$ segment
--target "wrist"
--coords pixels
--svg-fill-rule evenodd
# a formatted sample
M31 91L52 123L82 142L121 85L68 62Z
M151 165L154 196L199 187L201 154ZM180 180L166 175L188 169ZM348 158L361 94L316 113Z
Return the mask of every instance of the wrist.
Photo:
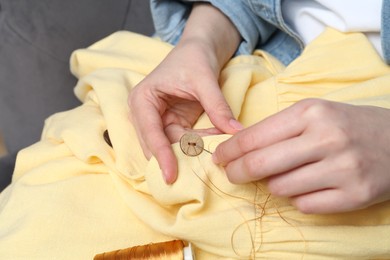
M202 38L197 37L193 36L193 37L184 38L180 40L176 47L177 49L186 50L182 53L190 54L187 56L191 58L191 62L200 66L205 66L209 67L214 73L215 77L219 77L218 76L225 62L217 56L214 46L207 41Z
M198 44L200 48L207 52L208 55L212 55L215 59L219 70L223 67L226 62L233 56L241 40L240 34L229 18L222 13L218 9L207 3L199 3L194 5L179 44L194 43Z

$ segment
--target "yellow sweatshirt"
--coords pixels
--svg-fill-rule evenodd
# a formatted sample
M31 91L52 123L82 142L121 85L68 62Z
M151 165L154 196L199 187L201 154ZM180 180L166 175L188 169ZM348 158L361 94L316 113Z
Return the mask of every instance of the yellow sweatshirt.
M329 215L306 215L299 212L286 199L270 196L264 182L236 185L229 183L222 169L212 163L210 154L204 152L196 157L185 156L177 143L172 145L179 161L179 177L174 185L165 185L155 158L148 161L144 157L133 127L128 118L127 98L129 91L149 73L173 47L156 39L127 32L117 32L86 49L75 51L71 58L71 71L80 79L74 91L83 104L71 110L56 114L47 119L41 141L19 152L12 184L0 196L0 259L91 259L99 253L148 243L179 239L191 242L195 249L197 259L378 259L390 259L390 202L382 203L363 210L348 213ZM328 30L306 48L303 54L286 68L264 51L257 51L252 55L235 57L223 69L220 80L223 92L235 115L246 127L305 98L314 97L360 105L371 105L390 108L390 68L383 63L363 34L342 34L333 30ZM229 135L204 137L205 148L211 151ZM212 126L204 114L195 126L199 128ZM104 141L103 134L108 129L113 149Z

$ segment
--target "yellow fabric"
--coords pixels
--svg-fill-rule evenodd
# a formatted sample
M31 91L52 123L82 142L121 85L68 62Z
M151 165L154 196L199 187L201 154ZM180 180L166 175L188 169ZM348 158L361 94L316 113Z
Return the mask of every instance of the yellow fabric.
M75 109L53 115L47 120L41 141L19 153L13 182L0 196L0 259L92 259L96 254L137 245L174 239L182 239L193 243L198 259L254 258L259 259L332 259L336 258L359 259L390 259L390 202L384 203L360 211L334 215L304 215L295 210L286 199L269 196L264 183L234 185L229 183L222 169L212 163L210 154L204 152L197 157L189 157L183 154L177 144L172 144L179 161L179 178L173 186L165 185L156 161L148 161L144 158L133 128L128 119L127 95L129 90L147 75L173 47L154 39L127 32L118 32L98 42L89 48L76 51L71 57L71 70L80 79L74 91L83 104ZM265 52L257 51L251 56L240 56L231 60L222 72L220 81L224 93L235 114L244 125L248 126L304 98L316 97L362 105L374 105L390 108L390 68L384 64L362 34L341 34L330 29L310 45L299 58L286 68ZM228 135L204 137L205 147L211 151ZM204 115L195 127L211 127L208 118ZM113 148L104 143L103 132L109 130Z

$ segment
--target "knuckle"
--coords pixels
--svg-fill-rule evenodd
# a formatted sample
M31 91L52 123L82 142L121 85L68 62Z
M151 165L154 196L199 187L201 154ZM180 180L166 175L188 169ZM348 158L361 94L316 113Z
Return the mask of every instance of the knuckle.
M371 189L361 187L358 192L355 192L352 197L351 200L350 204L351 208L356 208L354 209L363 208L369 205L372 199L372 193Z
M219 114L223 114L230 113L230 109L227 104L224 100L221 100L217 101L214 105L214 106L216 110Z
M246 156L245 156L243 161L245 174L252 180L258 180L262 178L263 176L262 171L263 173L262 169L265 163L265 161L264 157L260 156L255 156L250 154Z
M344 159L345 163L344 176L342 181L340 185L344 186L343 190L345 194L344 196L349 205L348 208L355 209L363 208L369 205L378 197L380 192L377 185L370 178L370 173L366 169L365 164L365 160L361 156L357 156L353 154L348 156Z
M246 153L251 150L256 141L256 137L252 134L250 133L246 133L248 134L242 135L240 136L237 141L239 151L242 153Z
M369 204L369 203L371 200L371 192L365 189L361 189L354 197L354 201L353 199L351 205L353 205L353 208L362 208Z
M209 100L205 100L202 105L203 105L208 114L210 118L215 118L219 116L223 116L230 115L231 113L231 111L225 100L218 100L214 102L213 102Z
M300 198L295 198L297 199L293 199L293 203L296 209L302 213L307 214L311 214L316 212L316 210L314 206L308 201L304 199Z
M225 100L221 97L222 98L218 98L213 105L214 106L216 110L229 110L229 107Z
M334 107L332 102L324 100L318 99L308 99L301 101L301 103L303 116L312 119L316 119L316 120L325 118L325 117L330 115L334 111Z
M219 159L222 160L221 163L224 164L224 160L225 158L229 158L229 154L228 151L229 151L226 147L226 145L222 144L220 144L215 150L213 153L214 157Z
M316 98L307 98L302 100L301 100L296 103L297 105L301 106L305 109L306 109L317 104L323 103L324 100Z
M357 152L357 151L351 150L353 151L350 151L345 155L343 159L345 168L349 171L354 175L354 179L364 181L364 177L366 160L363 155Z
M279 178L270 178L268 182L268 189L271 194L275 196L281 197L285 197L286 195L287 194L283 191L287 190L284 187L283 183L282 183L277 179Z
M319 133L319 140L318 145L321 147L326 148L326 150L341 151L346 150L351 147L352 143L352 140L350 136L343 128L337 127L333 127L330 129L322 129L324 130Z
M232 168L230 164L228 164L225 168L225 170L226 176L230 183L236 184L240 184L244 182L240 180L244 177L242 176L235 171L230 168Z
M358 209L359 208L363 208L371 204L374 199L376 198L377 194L377 189L369 182L365 180L361 180L355 184L355 188L352 193L351 191L350 194L351 207Z

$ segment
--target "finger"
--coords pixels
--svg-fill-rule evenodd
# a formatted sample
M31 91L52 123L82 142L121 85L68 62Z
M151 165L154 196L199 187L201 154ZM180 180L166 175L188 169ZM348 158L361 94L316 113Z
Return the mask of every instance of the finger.
M245 183L258 180L291 171L297 168L320 160L324 157L322 150L316 148L316 142L311 142L311 136L298 136L266 147L262 149L255 150L245 154L245 155L229 162L226 166L226 173L230 181L234 183Z
M218 135L224 134L218 129L216 128L207 128L205 129L192 129L193 132L201 136Z
M171 184L177 179L177 160L174 154L170 143L164 132L160 114L153 104L144 99L141 104L136 104L140 101L134 101L133 107L135 111L132 112L133 117L136 122L135 124L137 132L141 141L149 152L155 156L160 168L162 171L164 179L167 184ZM144 115L148 115L148 120L145 120ZM142 107L142 111L138 111L139 108L141 110Z
M233 114L222 93L218 85L215 82L214 86L206 88L202 87L202 92L198 93L199 101L204 109L210 120L216 128L225 133L233 134L243 129L243 126L235 119Z
M271 177L268 181L268 187L271 193L276 196L285 197L293 197L322 190L329 189L337 188L338 184L339 184L337 175L333 174L336 172L335 166L326 161L319 161L319 162L308 164L291 171L275 176ZM342 173L337 172L339 176Z
M150 134L150 138L146 141L154 144L150 144L149 148L154 156L155 156L163 175L164 179L167 184L171 184L175 182L177 178L177 160L174 154L172 149L171 144L164 134L156 131L156 132ZM152 143L157 142L159 143Z
M353 210L356 206L346 197L343 191L338 189L327 189L323 190L298 196L291 199L291 203L301 212L307 214L324 214L345 212Z
M232 137L219 145L213 155L213 163L225 165L249 152L266 147L281 141L298 136L303 132L306 126L306 121L299 117L303 110L302 106L293 105L293 106L282 111L252 126L237 133Z
M182 136L187 133L194 133L202 137L205 136L222 134L223 133L219 130L215 128L199 129L194 129L184 128L179 125L175 124L171 124L165 128L165 131L166 135L171 143L175 143L179 141Z

